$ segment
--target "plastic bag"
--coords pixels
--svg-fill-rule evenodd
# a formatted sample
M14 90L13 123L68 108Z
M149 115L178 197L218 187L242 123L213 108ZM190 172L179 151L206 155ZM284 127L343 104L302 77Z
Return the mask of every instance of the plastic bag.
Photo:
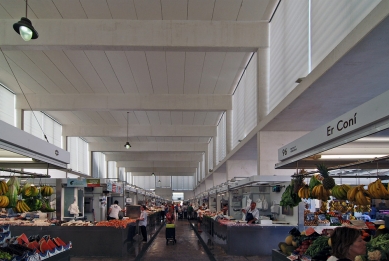
M265 197L263 200L263 210L268 210L268 203Z

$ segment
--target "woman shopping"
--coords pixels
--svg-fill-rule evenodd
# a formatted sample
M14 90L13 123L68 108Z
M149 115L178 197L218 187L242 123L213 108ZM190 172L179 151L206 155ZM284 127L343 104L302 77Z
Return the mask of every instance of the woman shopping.
M366 255L366 243L363 239L360 231L356 229L347 227L338 227L333 230L331 235L332 255L327 261L337 261L335 260L344 261L354 261L356 256L361 255Z
M175 220L174 209L173 207L170 207L168 213L166 215L166 223L169 224L174 224Z

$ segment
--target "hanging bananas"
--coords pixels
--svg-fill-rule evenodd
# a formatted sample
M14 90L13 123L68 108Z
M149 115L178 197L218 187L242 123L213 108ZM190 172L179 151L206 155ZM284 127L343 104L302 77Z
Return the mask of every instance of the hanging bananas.
M333 197L334 197L339 200L347 200L347 193L351 186L344 184L340 185L336 185L336 186L332 188L331 192Z
M5 195L8 191L8 187L7 183L3 180L0 182L0 195Z
M39 190L37 187L29 184L30 185L25 185L23 188L22 192L22 196L27 197L34 197L38 196L40 191Z
M389 193L388 191L382 183L380 179L375 180L377 181L371 183L368 185L368 189L367 191L370 197L374 199L389 199Z
M16 212L21 213L28 212L30 209L26 203L22 200L18 200L15 207Z
M9 204L9 199L6 195L2 195L1 197L0 195L0 208L4 208L8 206Z
M298 192L298 196L301 198L308 199L310 196L310 192L309 187L308 185L304 185L304 186L300 188Z
M368 195L367 191L363 188L363 185L358 185L360 186L352 187L347 193L347 199L350 201L355 202L356 205L360 205L365 206L370 205L371 198L366 195Z
M41 195L44 197L48 197L52 195L53 193L54 192L52 187L48 186L44 185L46 186L42 186L41 189Z
M315 186L312 190L311 194L311 198L315 198L323 201L327 201L328 200L330 195L331 195L331 190L325 189L322 184Z

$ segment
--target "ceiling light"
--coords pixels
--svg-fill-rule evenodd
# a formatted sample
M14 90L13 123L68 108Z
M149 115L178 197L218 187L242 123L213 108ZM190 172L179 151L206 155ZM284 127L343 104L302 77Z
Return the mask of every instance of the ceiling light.
M28 2L28 0L26 0L26 17L22 17L20 21L14 24L13 25L14 30L21 36L24 41L28 41L32 39L37 39L39 35L38 34L38 33L32 25L31 21L27 18Z
M22 162L33 161L33 159L31 158L12 158L0 157L0 161L9 161Z
M154 172L150 175L155 176Z
M161 180L158 180L159 185L161 182Z
M129 149L131 146L128 140L128 131L129 119L128 121L129 116L129 112L127 112L127 141L124 146L126 149Z
M388 155L321 155L321 159L363 159L378 158L383 157Z

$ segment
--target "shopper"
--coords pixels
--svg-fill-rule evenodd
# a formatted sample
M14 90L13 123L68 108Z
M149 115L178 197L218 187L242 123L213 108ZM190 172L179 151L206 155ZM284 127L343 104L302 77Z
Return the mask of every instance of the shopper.
M119 213L121 212L125 212L125 210L120 207L117 200L116 201L115 199L114 204L111 205L108 211L108 215L107 220L118 219L119 219Z
M223 215L227 215L228 209L228 205L226 204L225 203L222 209Z
M138 224L142 234L143 238L143 242L147 242L147 232L146 228L147 224L147 216L146 207L147 206L143 205L141 207L141 212L140 216L137 220L139 221L139 224Z
M373 204L371 208L370 215L371 219L376 219L376 217L377 209L375 204Z
M194 211L192 204L190 204L187 211L188 213L188 220L192 219L194 217L192 216Z
M338 227L333 230L331 235L332 255L327 261L333 261L337 260L342 261L354 261L356 256L361 255L366 255L366 243L363 239L360 231L356 229L348 227Z
M250 206L245 209L242 209L242 212L245 213L246 217L245 220L246 220L248 224L254 224L257 219L258 221L259 217L259 212L257 208L256 207L256 202L254 201L252 201L250 205Z
M201 225L202 225L203 215L203 211L201 206L200 206L197 212L198 229L198 232L202 232Z
M175 217L173 208L169 208L169 212L166 215L166 223L169 224L174 224L175 222Z

